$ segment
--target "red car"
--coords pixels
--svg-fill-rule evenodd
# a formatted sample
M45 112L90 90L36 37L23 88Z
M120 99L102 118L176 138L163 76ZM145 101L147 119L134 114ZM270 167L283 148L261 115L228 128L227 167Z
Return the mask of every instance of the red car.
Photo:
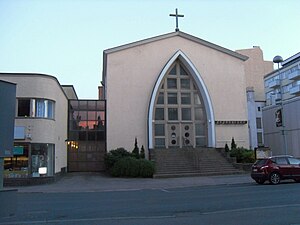
M296 181L296 182L300 182L300 160L291 156L285 155L281 155L283 156L273 156L268 158L262 159L257 160L252 167L251 176L258 184L263 184L267 179L272 184L279 184L281 180L288 179L292 179Z

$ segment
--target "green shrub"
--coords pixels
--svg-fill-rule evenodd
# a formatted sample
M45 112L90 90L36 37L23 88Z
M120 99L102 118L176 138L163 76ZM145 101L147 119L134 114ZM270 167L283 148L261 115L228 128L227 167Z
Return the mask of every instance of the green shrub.
M135 142L133 151L132 152L132 156L138 159L139 158L140 158L138 145L137 142L137 138L135 138Z
M142 159L140 159L140 177L145 177L143 178L149 177L153 177L153 175L155 171L155 169L154 162L148 160Z
M131 155L128 151L123 148L118 148L116 149L111 151L105 154L104 159L105 166L107 170L109 170L113 167L116 162L125 157L129 157Z
M231 150L233 150L237 148L237 146L235 142L234 137L232 137L231 146Z
M116 162L113 167L111 171L112 176L119 177L152 177L154 173L154 163L150 161L143 159L138 159L131 157L125 157Z
M227 142L225 145L225 152L229 152L229 148Z
M255 152L251 150L248 150L244 148L237 148L230 151L230 156L232 157L236 157L237 163L253 163L255 160Z
M117 161L113 167L111 171L112 176L119 177L138 177L139 175L139 165L138 160L132 157L126 157Z
M140 153L140 157L141 159L145 159L145 150L143 145L142 145Z

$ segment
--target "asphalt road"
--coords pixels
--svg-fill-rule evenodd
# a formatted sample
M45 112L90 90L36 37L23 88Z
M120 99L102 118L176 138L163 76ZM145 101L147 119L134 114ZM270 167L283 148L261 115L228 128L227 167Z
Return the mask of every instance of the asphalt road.
M288 182L278 185L266 185L246 184L225 185L163 189L155 189L128 191L89 192L81 193L18 193L18 209L13 217L1 219L0 225L5 224L70 224L75 225L79 224L116 225L135 225L139 224L148 225L249 225L300 225L300 184L292 182Z

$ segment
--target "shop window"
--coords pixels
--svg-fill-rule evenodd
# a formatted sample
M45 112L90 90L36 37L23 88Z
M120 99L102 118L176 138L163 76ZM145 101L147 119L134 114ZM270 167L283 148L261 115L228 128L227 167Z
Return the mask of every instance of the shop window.
M29 148L27 144L21 144L19 145L15 145L13 151L13 157L8 157L4 158L4 177L7 178L24 178L28 177L29 173L28 157L29 153Z
M31 144L31 176L34 177L49 176L53 176L54 162L53 160L54 146L53 144Z

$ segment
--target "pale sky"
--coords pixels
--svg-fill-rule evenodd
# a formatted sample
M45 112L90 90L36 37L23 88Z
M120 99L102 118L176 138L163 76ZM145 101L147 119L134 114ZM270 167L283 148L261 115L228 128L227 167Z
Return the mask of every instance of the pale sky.
M295 0L148 0L0 0L0 72L30 72L47 74L55 76L62 85L73 84L80 99L97 99L97 89L102 77L102 58L103 50L144 39L172 32L175 30L175 18L169 16L170 12L174 14L177 7L179 14L184 14L184 18L179 18L179 29L184 32L229 49L234 50L250 48L254 46L260 46L264 53L264 59L272 61L274 55L280 55L285 59L300 52L300 31L299 27L300 15L300 0Z

